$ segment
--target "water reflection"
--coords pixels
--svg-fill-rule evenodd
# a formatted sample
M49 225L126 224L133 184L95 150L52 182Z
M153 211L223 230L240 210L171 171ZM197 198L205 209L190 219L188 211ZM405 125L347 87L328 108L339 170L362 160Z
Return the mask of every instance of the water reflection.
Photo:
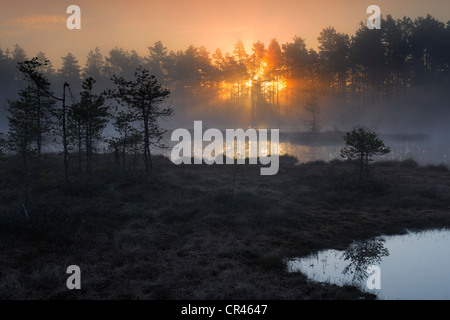
M376 294L379 299L428 300L450 300L450 278L449 274L450 266L450 230L436 230L396 236L380 237L364 242L353 243L346 251L328 250L322 251L307 257L287 261L287 269L291 272L302 272L312 280L320 282L327 282L339 285L351 284L359 287L364 291ZM372 265L378 266L381 272L381 290L370 289L366 286L369 275L365 269Z
M413 159L421 165L434 164L438 164L442 163L450 165L450 141L440 143L434 142L407 142L391 141L387 140L385 144L391 148L391 153L383 156L375 157L375 160L397 160L402 161L408 159ZM302 145L290 142L280 142L280 154L289 154L297 157L300 163L304 163L319 160L329 161L335 159L341 159L340 154L340 150L345 144L320 145L314 146Z
M411 140L393 139L388 137L384 139L385 144L391 148L391 152L387 155L375 157L375 160L400 160L413 159L421 165L445 163L444 164L450 165L450 139L421 139ZM296 157L300 163L304 163L318 160L329 161L336 159L341 159L340 154L340 150L344 145L344 140L333 136L333 139L325 141L296 140L285 136L281 136L279 146L279 154L282 155L288 154ZM258 145L257 141L247 142L246 143L246 156L251 151L257 149ZM201 151L211 142L200 142L195 145L202 146L199 150L194 149L193 143L193 153L201 154ZM168 134L165 139L172 148L177 142L170 142L170 137ZM170 148L163 153L170 156Z
M351 262L344 268L343 273L349 275L353 275L353 282L360 282L367 278L366 270L370 265L379 265L381 262L383 257L389 256L389 250L385 246L385 239L373 239L361 242L356 242L349 247L343 254L341 259Z

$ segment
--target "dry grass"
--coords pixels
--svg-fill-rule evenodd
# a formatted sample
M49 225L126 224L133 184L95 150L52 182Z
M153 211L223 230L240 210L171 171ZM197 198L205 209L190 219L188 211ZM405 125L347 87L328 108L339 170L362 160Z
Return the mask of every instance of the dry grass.
M258 166L241 166L238 171L236 191L231 197L233 170L228 166L175 166L164 157L154 157L154 171L147 177L140 171L123 173L108 168L110 159L99 159L94 178L76 177L68 187L59 182L61 169L54 158L48 160L33 181L29 204L30 218L26 219L17 199L21 192L20 173L9 158L2 161L3 168L0 213L0 298L7 299L344 299L374 298L353 288L309 282L303 275L286 273L283 259L309 254L316 250L327 248L343 249L353 240L384 234L404 233L406 229L422 229L450 226L450 174L447 170L416 166L411 163L384 162L373 165L371 183L359 184L355 178L352 163L337 161L331 163L319 162L297 165L293 157L282 157L279 173L275 176L260 176ZM82 291L68 291L65 285L67 265L78 264L82 271Z

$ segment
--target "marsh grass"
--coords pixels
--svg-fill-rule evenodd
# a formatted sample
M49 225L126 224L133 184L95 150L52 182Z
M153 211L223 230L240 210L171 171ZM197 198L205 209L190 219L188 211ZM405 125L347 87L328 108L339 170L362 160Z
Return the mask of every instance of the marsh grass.
M154 171L148 176L142 174L143 168L125 172L108 168L109 156L96 157L96 169L91 177L73 175L69 186L60 181L61 167L51 164L35 178L30 198L30 217L26 218L17 199L21 191L20 172L13 161L7 158L2 160L0 211L0 299L346 299L375 298L352 287L313 283L300 274L287 273L284 259L305 255L320 249L333 248L342 249L353 241L384 234L402 233L406 230L450 226L449 206L450 172L441 168L416 166L410 162L386 162L372 164L373 175L365 185L360 185L352 172L353 164L346 161L316 162L299 164L293 156L280 157L280 172L275 176L259 176L259 165L242 167L236 179L236 190L231 197L228 188L233 179L227 166L187 165L175 166L166 157L153 157ZM65 268L72 264L80 265L82 272L82 291L67 291Z

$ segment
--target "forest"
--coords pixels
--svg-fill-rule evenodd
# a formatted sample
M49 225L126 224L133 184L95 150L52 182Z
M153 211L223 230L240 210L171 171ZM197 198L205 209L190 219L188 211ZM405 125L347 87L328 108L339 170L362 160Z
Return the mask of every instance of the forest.
M257 41L248 49L238 40L232 52L210 52L202 46L173 51L159 41L150 46L146 55L116 47L105 53L98 47L89 51L84 67L71 52L62 58L61 68L42 51L31 56L19 45L0 51L0 295L0 299L71 299L236 300L377 299L376 293L362 291L354 286L312 282L302 273L287 272L286 259L305 256L329 248L344 249L353 243L375 237L450 226L449 206L450 172L448 165L393 158L371 163L373 154L387 155L395 147L383 142L378 133L430 135L437 131L448 133L450 90L450 25L430 17L393 19L389 14L382 21L380 30L369 30L363 23L352 37L328 26L318 35L319 49L308 48L304 39L297 35L288 43ZM303 162L287 152L279 157L279 169L276 175L260 175L261 164L238 166L238 161L225 165L177 165L156 151L167 147L166 134L181 127L189 131L195 121L203 121L204 128L280 129L280 136L318 137L346 147L340 151L341 158ZM74 265L81 269L81 290L72 290L67 284L67 267Z
M318 50L307 48L305 40L299 36L294 36L291 42L281 44L274 38L267 44L257 41L248 49L240 40L235 44L233 52L223 52L219 49L211 53L204 47L191 45L186 50L169 51L160 40L148 48L148 54L142 57L134 50L128 51L116 46L104 55L98 47L88 53L85 66L81 67L76 57L69 53L62 59L62 67L56 70L51 63L40 68L54 92L61 92L63 83L68 82L75 101L79 101L79 94L82 90L82 81L90 77L96 80L96 89L99 93L112 85L111 78L115 76L130 80L140 65L151 73L162 85L171 91L170 100L175 112L173 120L163 125L171 129L200 119L220 128L231 127L274 127L287 130L309 131L308 118L310 113L305 109L305 105L318 104L321 110L320 120L322 130L345 129L355 123L362 123L385 130L394 131L423 131L431 128L446 128L443 115L447 115L450 54L450 24L439 21L429 15L425 17L395 19L388 15L382 19L382 30L370 30L363 23L353 36L337 32L334 27L325 27L318 37ZM15 99L17 92L24 87L23 77L17 67L18 63L31 57L17 44L13 49L0 50L0 100L5 104L7 99ZM40 62L47 60L45 53L39 52L36 56ZM4 116L2 126L6 126Z

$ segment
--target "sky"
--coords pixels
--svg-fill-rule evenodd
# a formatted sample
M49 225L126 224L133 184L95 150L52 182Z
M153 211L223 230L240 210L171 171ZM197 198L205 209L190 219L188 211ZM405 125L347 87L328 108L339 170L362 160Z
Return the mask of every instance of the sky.
M290 41L296 35L305 39L308 47L317 49L317 38L324 27L333 26L339 31L353 36L360 23L370 17L366 12L368 6L375 4L380 7L383 15L390 14L395 18L425 16L429 14L444 22L450 21L450 1L446 0L292 0L193 0L189 1L181 0L43 0L38 1L10 0L0 0L0 48L4 50L18 44L22 46L30 57L42 50L55 66L59 66L61 58L71 51L79 60L82 66L89 51L98 46L104 54L116 46L129 50L135 49L141 55L147 55L149 46L160 40L170 51L185 50L189 45L204 46L212 53L218 48L225 52L232 52L234 44L239 40L243 41L247 52L251 52L251 44L259 40L267 44L275 37L281 44ZM81 30L68 30L65 22L69 16L66 12L68 5L78 5L81 9Z

